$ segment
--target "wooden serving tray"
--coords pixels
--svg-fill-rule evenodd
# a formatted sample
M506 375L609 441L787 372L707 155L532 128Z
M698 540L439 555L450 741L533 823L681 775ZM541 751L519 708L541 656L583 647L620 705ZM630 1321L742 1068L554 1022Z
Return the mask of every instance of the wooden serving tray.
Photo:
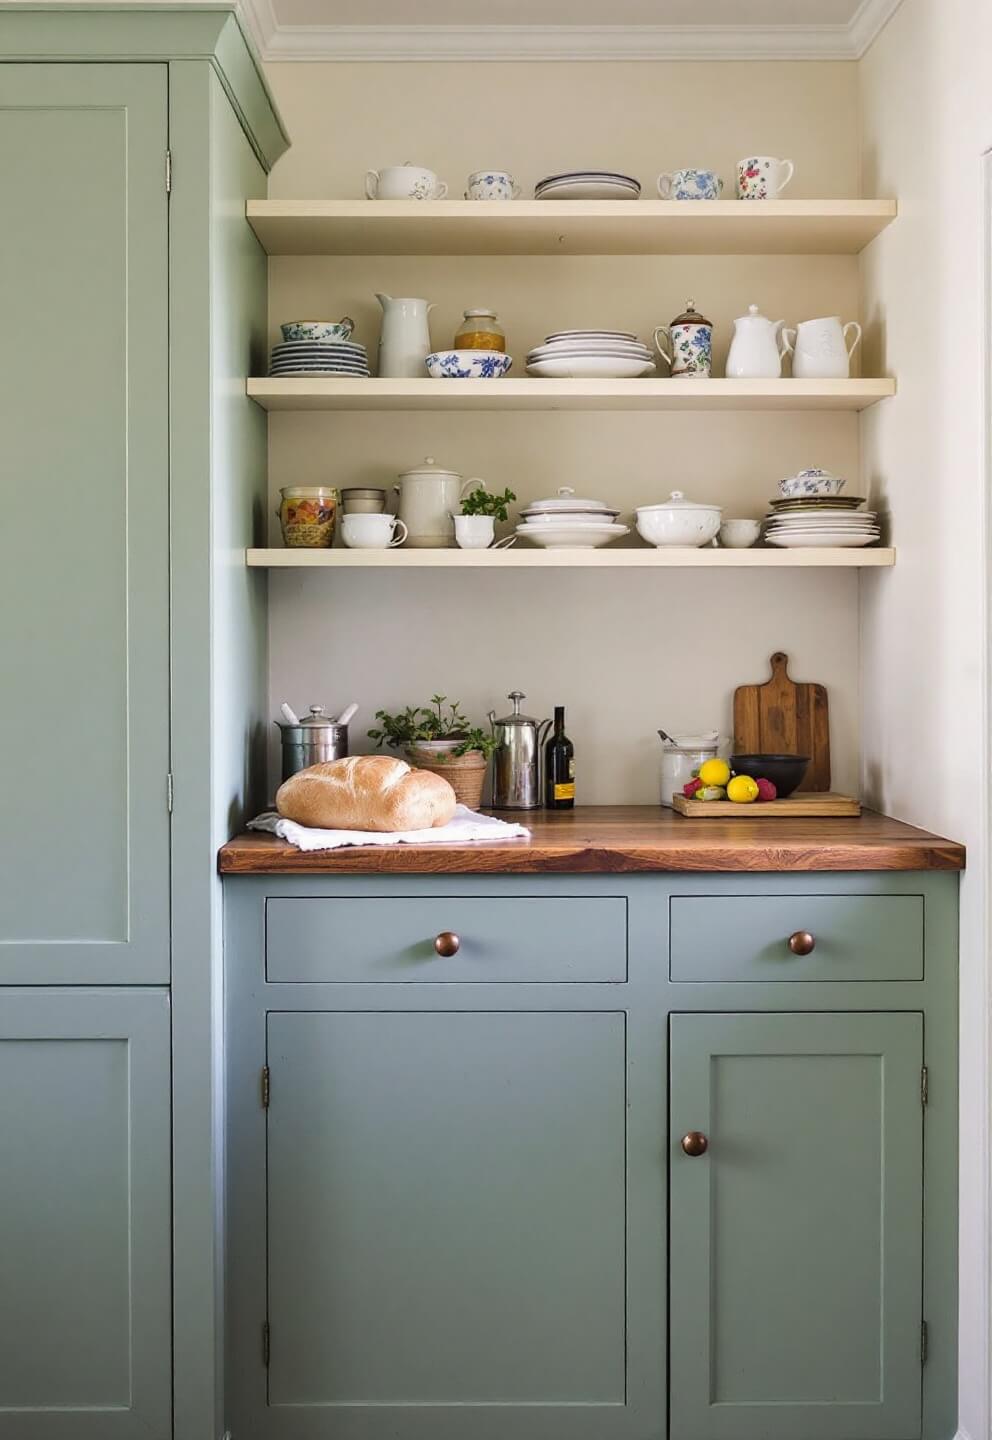
M785 798L767 802L737 803L728 800L700 801L677 794L673 796L673 807L678 814L691 818L730 817L745 819L802 817L856 817L861 815L861 803L855 798L829 792L799 792Z

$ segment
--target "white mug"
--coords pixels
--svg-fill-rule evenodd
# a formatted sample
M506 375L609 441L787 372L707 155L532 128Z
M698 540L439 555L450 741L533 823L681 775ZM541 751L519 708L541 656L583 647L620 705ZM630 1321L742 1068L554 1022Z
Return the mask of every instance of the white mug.
M783 160L768 156L753 156L741 160L737 167L737 197L743 200L760 200L775 199L793 178L795 167L790 159Z
M376 549L395 548L403 543L407 537L407 526L394 515L386 513L349 513L342 517L342 535L345 546L349 548L361 548Z
M370 170L366 173L365 190L367 198L382 200L423 200L442 199L447 196L447 183L438 180L437 174L429 169L406 163L398 166L385 167L381 170Z
M801 322L794 328L783 328L781 334L784 353L793 353L792 378L825 379L850 377L850 359L861 340L862 333L860 325L853 321L842 324L840 316L830 316ZM853 341L848 347L847 340L850 331L855 332Z
M468 177L466 190L463 195L465 199L488 201L505 201L518 198L520 194L520 187L509 172L498 170L477 171Z

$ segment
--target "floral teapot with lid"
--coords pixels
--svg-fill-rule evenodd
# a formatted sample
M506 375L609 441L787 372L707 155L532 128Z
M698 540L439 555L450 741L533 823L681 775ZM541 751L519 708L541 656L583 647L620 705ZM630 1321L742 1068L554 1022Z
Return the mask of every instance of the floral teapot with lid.
M726 366L726 378L744 379L777 378L781 376L782 351L780 343L783 320L772 321L760 313L758 306L753 304L748 307L748 314L734 320L734 334L729 351Z

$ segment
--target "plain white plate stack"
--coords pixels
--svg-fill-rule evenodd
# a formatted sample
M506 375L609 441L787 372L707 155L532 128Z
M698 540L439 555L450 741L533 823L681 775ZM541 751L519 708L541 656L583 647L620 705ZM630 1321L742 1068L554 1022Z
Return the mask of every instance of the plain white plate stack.
M576 496L572 487L559 487L557 495L534 501L521 512L521 523L516 526L516 535L529 540L543 548L570 548L587 549L598 548L629 533L629 527L618 522L619 511L602 501Z
M635 178L616 172L593 171L566 172L545 177L535 185L535 199L574 200L638 200L641 189L640 182Z
M845 506L826 502L815 506L778 504L767 520L765 539L771 545L783 548L858 548L877 543L881 534L876 512L861 511L849 503Z
M544 378L606 378L627 379L656 374L652 351L631 332L619 332L607 330L570 330L549 335L543 344L528 352L526 368L528 374Z

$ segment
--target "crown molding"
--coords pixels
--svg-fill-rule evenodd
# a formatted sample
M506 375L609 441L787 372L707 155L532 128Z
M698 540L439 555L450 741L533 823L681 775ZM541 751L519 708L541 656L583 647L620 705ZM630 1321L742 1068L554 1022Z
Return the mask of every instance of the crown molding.
M289 26L279 24L272 0L238 0L238 8L264 60L312 62L548 61L779 60L854 60L861 56L894 13L902 0L864 0L848 25L716 26L523 25Z

